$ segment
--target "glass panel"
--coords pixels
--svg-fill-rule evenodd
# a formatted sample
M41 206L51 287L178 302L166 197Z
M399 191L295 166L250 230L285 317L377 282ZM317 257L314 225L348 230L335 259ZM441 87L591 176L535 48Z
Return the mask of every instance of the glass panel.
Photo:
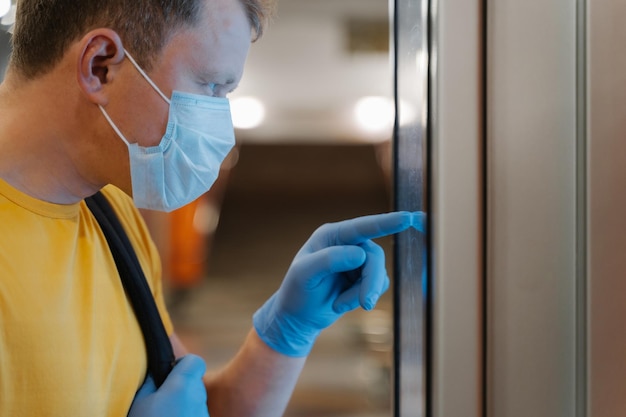
M428 103L428 0L395 0L395 42L396 100L397 116L395 138L395 203L398 210L425 210L426 150ZM426 275L421 273L425 270L425 239L414 231L400 234L397 239L395 266L396 275L395 288L395 412L398 417L424 416L426 412L427 384L426 360L428 349L426 341L428 310Z

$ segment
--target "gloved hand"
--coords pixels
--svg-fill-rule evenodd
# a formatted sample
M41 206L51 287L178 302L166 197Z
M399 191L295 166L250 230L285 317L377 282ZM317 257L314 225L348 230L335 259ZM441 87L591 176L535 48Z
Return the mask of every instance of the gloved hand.
M193 355L186 355L175 365L171 372L157 391L153 379L149 375L134 399L128 417L161 417L165 416L188 417L209 417L207 402L206 390L202 378L207 369L205 363L200 357Z
M260 338L272 349L289 356L300 357L308 355L319 333L332 324L343 314L360 306L366 310L371 310L389 286L389 279L386 272L384 251L370 239L401 232L412 226L423 232L424 213L396 212L363 217L336 223L326 224L317 229L296 255L279 289L253 316L253 324Z

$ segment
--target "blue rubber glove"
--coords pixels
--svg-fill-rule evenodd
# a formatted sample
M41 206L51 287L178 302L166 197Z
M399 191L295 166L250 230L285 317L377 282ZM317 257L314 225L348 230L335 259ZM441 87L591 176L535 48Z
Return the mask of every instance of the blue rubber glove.
M320 331L331 325L346 312L361 306L365 310L373 309L379 298L389 288L389 279L386 272L384 250L370 239L401 232L412 226L423 232L424 213L396 212L363 217L336 223L325 224L316 230L295 257L279 289L253 316L253 324L260 338L270 347L276 351L289 356L300 357L308 355Z
M209 417L206 390L202 378L207 369L204 360L194 355L186 355L175 365L171 372L157 391L154 382L150 375L136 394L129 412L128 417L161 417L165 416L188 417Z

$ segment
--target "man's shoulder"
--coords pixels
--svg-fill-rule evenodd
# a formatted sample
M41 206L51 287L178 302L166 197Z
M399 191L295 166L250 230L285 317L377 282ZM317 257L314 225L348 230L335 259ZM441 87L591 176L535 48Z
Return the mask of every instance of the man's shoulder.
M114 210L127 233L132 240L136 240L135 245L148 238L149 232L142 215L135 205L131 197L120 189L112 185L108 185L101 189L102 194L106 197Z
M115 211L129 238L145 271L160 268L157 264L159 258L156 247L152 239L150 231L141 212L136 207L131 197L120 189L112 185L108 185L101 190Z
M100 190L107 198L110 202L116 206L129 206L135 208L131 197L120 189L113 185L107 185Z
M107 185L101 189L102 194L105 196L123 223L135 221L141 217L140 213L134 204L132 198L122 190L113 185Z

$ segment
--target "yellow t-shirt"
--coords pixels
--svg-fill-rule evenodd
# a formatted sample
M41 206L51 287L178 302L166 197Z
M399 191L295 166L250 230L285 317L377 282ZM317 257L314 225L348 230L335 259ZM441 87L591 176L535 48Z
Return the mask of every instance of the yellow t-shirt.
M140 328L127 298L105 238L96 221L84 202L72 205L55 205L31 198L0 180L0 416L93 417L125 417L137 390L141 386L146 372L145 346ZM156 300L168 334L172 334L172 325L164 307L160 278L160 261L155 247L140 215L127 195L115 187L107 186L102 190L115 209L135 249Z

